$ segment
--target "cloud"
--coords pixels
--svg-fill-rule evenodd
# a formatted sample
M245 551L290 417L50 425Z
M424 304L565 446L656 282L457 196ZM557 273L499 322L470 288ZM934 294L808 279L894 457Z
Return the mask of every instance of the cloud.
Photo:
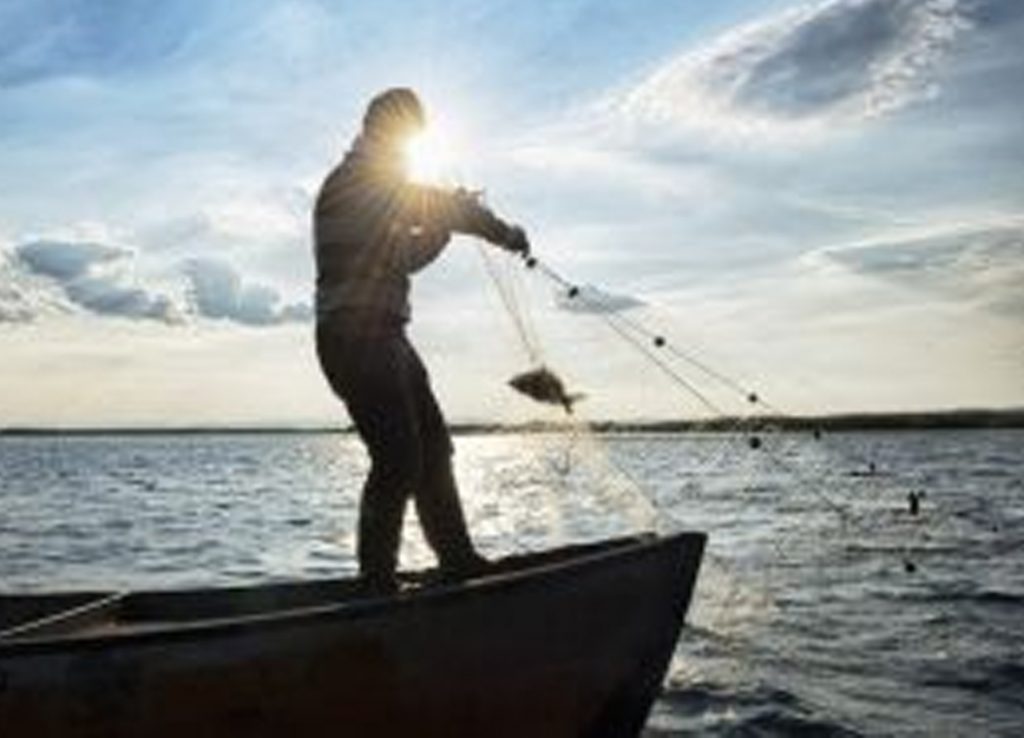
M65 292L72 301L95 314L140 319L146 318L169 322L175 322L180 319L176 308L170 298L164 295L151 293L144 288L123 284L121 275L113 274L83 276L64 284Z
M269 326L292 322L309 322L313 311L306 302L282 304L279 290L267 285L244 280L235 267L223 261L198 258L185 261L178 274L186 279L186 301L139 283L134 274L135 250L94 240L39 239L18 244L8 253L0 253L0 323L28 322L40 316L82 311L99 316L155 320L167 323L179 323L189 314L203 318L222 319L250 326Z
M0 324L7 323L22 323L32 321L38 312L37 306L33 305L27 292L19 282L17 270L9 262L5 254L0 253Z
M868 243L819 251L810 257L819 263L836 265L849 271L909 287L959 299L986 310L1024 319L1024 293L1020 290L1024 280L1024 223L1003 223L998 224L949 228L936 233L875 241Z
M957 37L971 27L967 0L827 0L773 15L732 30L703 47L669 60L616 104L628 120L645 126L705 128L724 133L798 134L855 124L886 115L936 94L941 64Z
M180 320L180 315L173 302L168 296L132 284L131 269L134 253L129 249L91 241L70 241L45 239L26 242L18 245L13 249L14 267L29 275L40 277L57 287L72 305L93 314L138 319L151 319L170 323ZM16 290L22 295L21 308L15 312L3 311L26 320L40 312L30 307L24 296L25 289L16 287L14 274L9 276L11 295Z
M308 217L313 205L313 196L301 187L268 185L259 180L247 184L243 193L243 185L233 183L227 196L207 197L205 203L194 211L169 219L147 224L135 232L136 237L149 246L164 250L171 250L191 246L198 242L215 243L220 247L239 246L250 250L254 244L273 244L290 243L307 236Z
M62 281L72 280L85 274L95 266L121 260L129 254L127 250L100 243L81 241L38 240L20 244L15 249L16 256L33 272Z
M560 308L569 312L588 313L612 313L619 312L644 305L643 301L632 296L612 293L589 284L570 290L559 290L556 294L556 305Z
M246 283L233 266L221 260L196 258L188 261L185 266L185 273L190 282L189 293L190 302L196 314L208 318L229 320L252 326L265 326L291 322L306 322L313 316L311 310L306 303L294 303L280 306L281 296L276 289L262 284Z

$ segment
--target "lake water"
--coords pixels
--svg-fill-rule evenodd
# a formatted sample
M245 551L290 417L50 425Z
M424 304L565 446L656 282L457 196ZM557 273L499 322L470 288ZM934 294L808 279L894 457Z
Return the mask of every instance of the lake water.
M648 735L921 735L1024 735L1024 431L923 432L768 435L757 450L741 437L696 434L593 436L568 434L463 436L456 440L458 471L475 539L489 556L650 528L707 530L711 540L686 629L647 729ZM6 592L85 588L119 589L250 583L351 574L357 494L367 464L357 439L329 434L0 437L0 589ZM415 526L409 524L402 559L408 567L431 561ZM906 495L923 491L920 514L910 515Z

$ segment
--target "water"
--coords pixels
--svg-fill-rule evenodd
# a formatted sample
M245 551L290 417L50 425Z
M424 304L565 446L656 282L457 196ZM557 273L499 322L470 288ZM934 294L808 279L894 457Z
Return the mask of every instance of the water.
M753 450L741 439L699 434L618 436L600 440L562 436L470 436L457 439L458 469L474 537L489 555L610 536L648 526L707 530L711 542L688 623L647 730L649 736L680 735L1021 735L1024 725L1024 431L926 432L768 436L763 449ZM357 441L344 435L277 435L0 437L0 590L155 588L248 583L351 574L357 488L367 465ZM431 558L412 525L402 555L407 566L427 565ZM910 516L905 496L909 490L925 491L920 516ZM878 474L860 475L873 460Z

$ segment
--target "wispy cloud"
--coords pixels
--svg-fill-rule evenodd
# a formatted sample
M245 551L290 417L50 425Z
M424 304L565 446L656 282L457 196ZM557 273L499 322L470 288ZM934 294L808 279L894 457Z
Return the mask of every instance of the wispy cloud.
M828 262L861 275L884 280L894 284L966 301L975 306L1024 320L1024 238L1024 224L1020 220L993 224L950 226L936 232L901 237L877 239L867 243L826 249L807 255L807 259Z
M757 133L794 136L865 122L891 113L935 94L944 57L958 37L971 26L964 0L829 0L806 5L743 25L694 50L688 50L655 70L649 77L615 103L620 113L635 124L706 129L724 135Z
M198 17L204 11L204 3L184 2L147 6L123 2L98 4L77 0L57 3L9 3L0 8L0 87L27 84L44 78L64 75L103 74L138 70L164 60L185 43Z

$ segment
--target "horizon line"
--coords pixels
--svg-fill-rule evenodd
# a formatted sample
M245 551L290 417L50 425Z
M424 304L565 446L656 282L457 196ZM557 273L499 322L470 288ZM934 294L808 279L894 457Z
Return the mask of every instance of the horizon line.
M581 426L597 432L658 431L737 431L750 432L760 430L840 430L962 428L1024 428L1024 407L1006 408L958 408L912 411L860 411L799 415L772 413L743 416L735 415L710 418L640 419L607 419L575 421L571 418L557 421L537 420L511 422L491 421L456 421L448 424L452 433L465 435L512 432L545 432L562 431ZM0 428L0 436L40 435L277 434L329 433L352 434L356 431L351 424L339 425L295 422L291 423L205 425L201 424L135 425L14 425Z

